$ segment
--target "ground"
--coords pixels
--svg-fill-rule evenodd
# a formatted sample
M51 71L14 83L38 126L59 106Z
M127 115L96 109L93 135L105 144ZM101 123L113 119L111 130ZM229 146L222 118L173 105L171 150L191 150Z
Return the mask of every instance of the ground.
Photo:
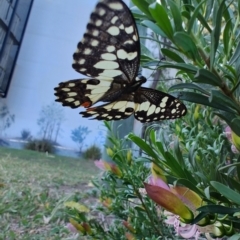
M65 227L68 222L68 217L62 202L69 200L78 198L81 203L93 205L98 199L86 197L87 192L94 191L90 180L99 174L99 172L92 161L62 157L26 150L17 150L5 148L0 148L0 185L2 186L0 189L0 224L1 228L0 235L0 240L25 239L37 240L44 239L74 239L73 234Z

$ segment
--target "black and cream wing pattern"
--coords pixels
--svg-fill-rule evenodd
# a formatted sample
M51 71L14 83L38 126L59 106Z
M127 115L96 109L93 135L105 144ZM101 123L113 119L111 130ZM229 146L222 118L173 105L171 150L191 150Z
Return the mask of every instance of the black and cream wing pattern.
M88 117L99 120L118 120L127 118L133 114L135 118L141 122L147 122L179 118L186 114L187 110L184 104L174 97L161 91L143 87L140 86L146 82L146 78L138 75L140 63L140 43L137 28L132 14L126 4L121 0L100 0L92 13L85 33L82 39L77 45L77 49L73 56L73 68L78 72L86 76L88 78L72 80L60 83L55 89L56 101L61 102L63 106L68 106L72 108L85 107L85 111L79 113L84 117Z

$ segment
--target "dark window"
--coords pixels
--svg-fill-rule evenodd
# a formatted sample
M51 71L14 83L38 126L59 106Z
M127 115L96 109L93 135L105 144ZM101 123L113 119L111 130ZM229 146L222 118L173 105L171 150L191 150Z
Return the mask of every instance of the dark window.
M11 79L14 68L21 43L27 22L31 9L34 0L0 0L0 93L2 97L6 97L8 89Z

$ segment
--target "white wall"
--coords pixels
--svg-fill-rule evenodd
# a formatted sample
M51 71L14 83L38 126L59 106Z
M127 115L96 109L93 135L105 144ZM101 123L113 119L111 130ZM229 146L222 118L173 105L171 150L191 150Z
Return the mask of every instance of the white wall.
M39 128L37 121L42 106L47 105L54 101L55 97L53 88L57 86L59 82L83 77L72 68L72 55L76 48L77 44L81 39L86 27L91 11L95 8L96 0L85 1L81 0L35 0L33 6L18 58L14 73L6 101L11 113L15 114L16 118L15 121L10 128L6 130L6 137L19 137L22 129L29 129L34 136L38 137ZM101 128L105 130L100 121L84 119L78 114L81 109L73 109L63 106L66 119L62 126L63 130L61 139L57 139L62 145L70 147L76 147L76 144L70 139L71 130L81 125L88 126L92 131L88 139L88 143L95 141L97 131Z

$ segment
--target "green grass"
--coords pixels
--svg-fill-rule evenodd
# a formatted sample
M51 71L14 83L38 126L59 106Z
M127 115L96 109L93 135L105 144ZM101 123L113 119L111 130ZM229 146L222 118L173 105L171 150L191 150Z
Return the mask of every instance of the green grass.
M63 205L64 200L73 197L80 199L85 197L83 193L91 189L88 185L91 180L98 172L92 161L88 161L52 155L26 150L20 150L4 148L0 148L0 183L4 184L4 187L0 188L0 240L27 239L31 240L38 239L71 239L72 234L65 227L68 221Z

